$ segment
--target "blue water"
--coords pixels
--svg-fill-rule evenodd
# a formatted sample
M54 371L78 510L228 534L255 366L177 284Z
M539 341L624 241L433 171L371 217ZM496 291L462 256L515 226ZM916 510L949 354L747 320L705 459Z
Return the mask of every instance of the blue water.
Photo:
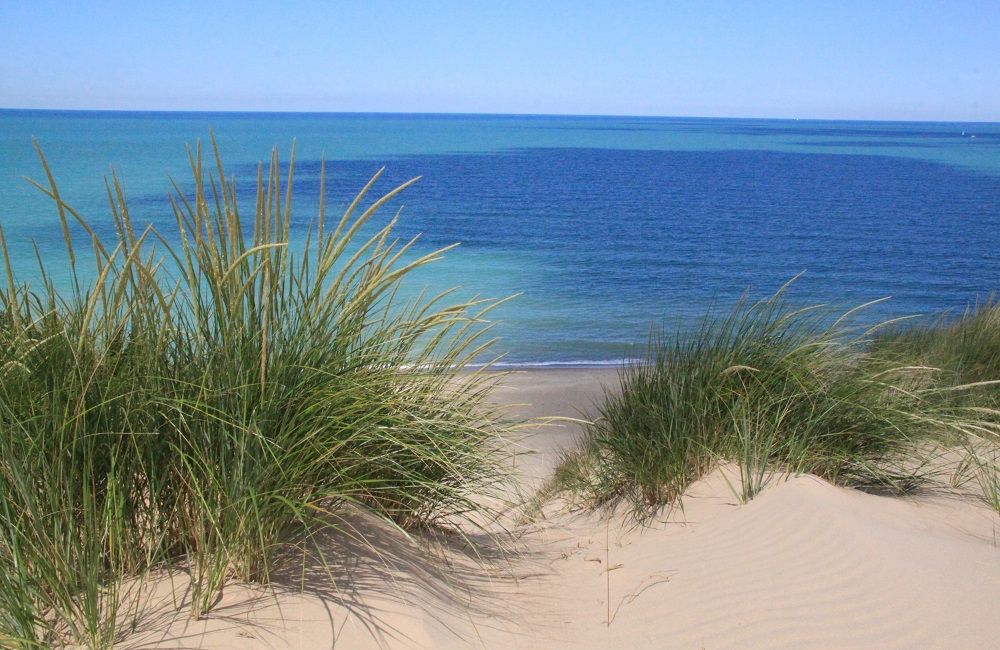
M21 278L34 278L33 239L51 265L66 265L57 217L51 203L21 177L43 177L31 143L35 136L45 151L65 198L93 221L110 230L102 180L112 165L124 180L134 216L154 223L169 224L169 176L184 182L187 162L184 146L214 131L231 174L248 193L254 187L257 164L275 144L285 153L296 138L297 227L302 232L315 212L320 161L328 160L328 204L341 207L377 168L387 166L379 190L420 174L422 179L386 210L386 217L403 207L400 235L422 234L419 250L462 242L437 268L414 279L437 288L461 284L463 295L520 296L495 313L499 346L511 363L614 362L634 352L652 325L684 326L712 304L730 305L748 288L754 296L766 296L798 272L806 271L791 293L793 300L849 306L889 295L892 299L870 310L869 319L960 310L1000 288L1000 124L907 123L669 118L344 114L133 113L0 111L0 217Z

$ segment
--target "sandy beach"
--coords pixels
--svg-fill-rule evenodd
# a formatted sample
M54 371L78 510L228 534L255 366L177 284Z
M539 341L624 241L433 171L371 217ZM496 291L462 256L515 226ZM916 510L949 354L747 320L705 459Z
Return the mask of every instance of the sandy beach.
M211 650L1000 649L1000 2L435 2L35 2L0 4L0 650Z
M204 620L191 620L183 603L183 576L162 577L149 594L151 606L123 648L773 648L991 648L1000 636L996 607L1000 591L1000 517L960 489L929 489L907 498L880 496L834 486L812 476L775 477L755 500L741 506L732 491L739 474L723 466L690 488L679 508L644 527L623 516L571 510L557 498L529 518L512 513L502 548L482 535L475 553L457 535L413 538L362 515L342 521L344 530L354 527L368 541L352 543L348 534L324 542L325 563L314 558L279 575L272 590L228 585L220 601ZM614 369L527 370L509 374L493 397L500 403L517 403L516 416L587 417L592 404L616 378ZM567 422L529 429L516 462L523 493L529 496L546 483L561 455L581 435L581 426Z

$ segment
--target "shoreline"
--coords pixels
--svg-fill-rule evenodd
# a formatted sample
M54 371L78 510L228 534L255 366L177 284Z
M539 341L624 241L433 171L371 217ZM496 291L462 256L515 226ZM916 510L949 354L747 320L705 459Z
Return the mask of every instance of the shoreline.
M574 369L591 370L614 368L618 368L642 362L639 358L626 358L619 360L599 361L591 360L569 361L541 361L519 362L475 363L470 363L466 367L472 369L488 368L502 370L546 371L551 369L562 370L570 370Z

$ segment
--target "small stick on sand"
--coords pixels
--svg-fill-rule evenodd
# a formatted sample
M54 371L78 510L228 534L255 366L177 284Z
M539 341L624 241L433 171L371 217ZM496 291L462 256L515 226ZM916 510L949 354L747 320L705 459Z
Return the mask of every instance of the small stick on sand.
M606 584L607 627L609 628L611 623L610 598L610 561L609 557L610 541L609 543L610 536L609 532L610 526L610 515L606 522L606 557L605 562Z

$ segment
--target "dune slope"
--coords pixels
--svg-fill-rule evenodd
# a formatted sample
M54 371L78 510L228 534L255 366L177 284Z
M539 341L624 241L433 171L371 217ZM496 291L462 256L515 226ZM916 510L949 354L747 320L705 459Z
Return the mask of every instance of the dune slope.
M736 477L724 467L693 486L680 509L646 528L618 516L605 519L593 513L568 513L551 503L539 520L516 529L517 541L503 553L484 545L490 570L485 572L460 538L416 540L358 514L344 522L377 542L369 546L332 538L324 543L326 564L312 558L281 578L273 591L231 586L209 618L191 622L161 580L153 596L160 605L124 645L128 647L365 648L980 648L996 647L1000 629L995 607L1000 600L1000 517L968 499L942 493L906 499L877 496L837 487L810 476L776 479L751 503L739 506L729 485ZM514 374L502 399L525 395L523 413L577 414L611 376L606 373L577 374L554 372ZM578 431L569 427L536 431L524 443L537 451L523 463L526 483L535 486ZM428 551L438 556L448 568L439 570L426 560Z

